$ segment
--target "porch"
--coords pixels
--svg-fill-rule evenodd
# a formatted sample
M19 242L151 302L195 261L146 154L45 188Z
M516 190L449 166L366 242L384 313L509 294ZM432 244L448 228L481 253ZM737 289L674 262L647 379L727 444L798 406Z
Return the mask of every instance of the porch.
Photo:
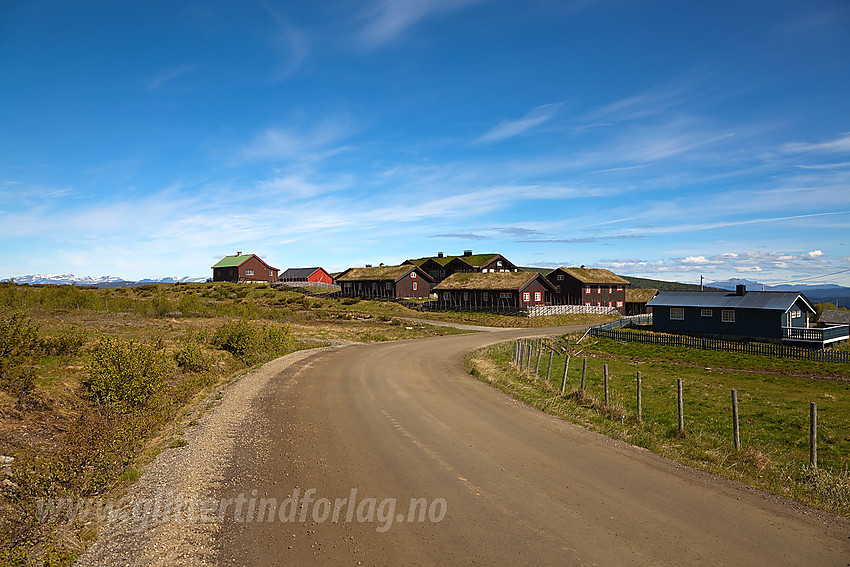
M806 343L810 345L818 344L822 346L838 341L850 339L850 325L840 325L822 328L782 327L782 338L783 342Z

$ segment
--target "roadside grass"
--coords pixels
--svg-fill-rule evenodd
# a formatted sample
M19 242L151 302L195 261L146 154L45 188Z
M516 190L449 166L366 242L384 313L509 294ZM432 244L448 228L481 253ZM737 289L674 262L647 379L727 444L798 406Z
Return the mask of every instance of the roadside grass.
M760 357L737 356L728 361L725 353L710 352L710 360L701 352L680 353L684 364L679 364L675 353L644 350L644 345L624 345L604 339L585 345L564 338L556 345L572 353L564 396L560 392L565 356L554 355L550 383L546 382L548 354L542 356L540 378L534 379L535 357L532 361L531 373L519 372L511 362L513 343L497 345L475 352L468 361L473 373L503 391L539 409L575 423L653 451L677 461L789 497L837 514L850 517L850 382L840 378L847 370L842 368L818 368L836 379L816 379L795 361L762 361ZM813 400L818 406L818 469L809 466L809 405ZM742 450L736 451L732 442L731 390L737 389ZM683 381L685 433L678 431L677 378ZM642 420L638 421L636 403L636 374L640 370L642 379ZM609 365L609 404L604 404L603 367ZM582 357L587 359L586 389L581 391ZM786 374L788 370L801 372L798 376Z

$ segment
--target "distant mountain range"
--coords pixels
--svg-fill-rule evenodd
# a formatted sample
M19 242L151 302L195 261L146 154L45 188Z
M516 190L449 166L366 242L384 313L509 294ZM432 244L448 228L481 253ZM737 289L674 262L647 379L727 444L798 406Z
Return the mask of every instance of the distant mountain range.
M43 285L70 285L109 288L129 287L141 285L160 283L193 283L204 282L207 278L186 276L180 277L168 277L157 279L145 279L137 281L131 281L112 276L101 276L97 277L85 276L78 276L71 274L38 274L18 276L11 279L18 284Z
M749 291L792 291L801 292L810 300L816 303L830 302L844 306L850 305L850 287L845 287L834 284L798 284L766 285L754 280L734 278L723 281L710 282L705 285L728 290L735 290L737 285L745 284Z

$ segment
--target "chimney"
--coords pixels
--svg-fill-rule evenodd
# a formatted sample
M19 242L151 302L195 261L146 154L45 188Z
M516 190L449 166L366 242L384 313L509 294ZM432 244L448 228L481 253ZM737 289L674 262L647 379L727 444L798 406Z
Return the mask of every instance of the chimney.
M747 293L746 286L745 284L738 284L736 287L736 293L735 295L739 296L743 296Z
M236 256L240 256L242 255L242 251L238 251L236 255Z
M442 252L438 252L437 255L438 258L442 258L444 257L444 253Z
M365 264L366 269L367 268L369 268L373 267L372 264Z
M466 257L468 257L472 255L472 250L464 250L463 252L463 256Z

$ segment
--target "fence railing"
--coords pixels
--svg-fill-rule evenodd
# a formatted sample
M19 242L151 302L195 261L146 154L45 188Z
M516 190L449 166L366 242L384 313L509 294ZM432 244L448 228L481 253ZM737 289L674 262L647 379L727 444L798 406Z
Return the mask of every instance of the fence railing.
M676 335L665 335L634 330L612 329L605 329L600 325L590 328L588 335L621 341L668 346L678 346L728 352L826 362L850 363L850 351L840 351L815 349L796 346L768 343L731 341L706 337L695 337Z
M527 308L528 317L568 314L619 314L619 312L615 307L599 306L573 305L534 305Z
M794 340L820 342L847 339L850 334L850 326L844 325L831 327L821 328L782 327L782 338L789 340Z

